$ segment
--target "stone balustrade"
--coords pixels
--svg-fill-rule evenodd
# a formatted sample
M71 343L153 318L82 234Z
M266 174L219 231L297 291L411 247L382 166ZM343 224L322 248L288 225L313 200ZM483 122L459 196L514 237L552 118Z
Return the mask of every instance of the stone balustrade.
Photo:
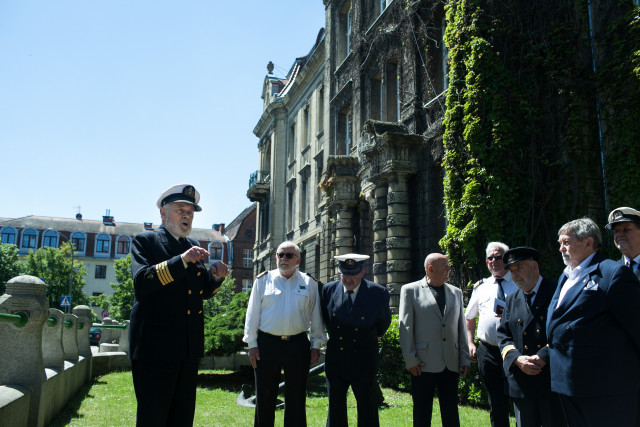
M128 357L128 320L120 325L111 318L105 323L118 329L103 328L111 345L115 345L115 351L101 353L96 349L94 355L90 346L89 335L92 325L91 308L83 305L74 307L71 313L65 314L61 311L48 306L45 282L33 276L18 276L7 282L6 291L0 298L0 314L6 315L0 325L0 403L0 424L15 426L43 426L48 424L76 392L94 376L116 369L127 369L131 366Z

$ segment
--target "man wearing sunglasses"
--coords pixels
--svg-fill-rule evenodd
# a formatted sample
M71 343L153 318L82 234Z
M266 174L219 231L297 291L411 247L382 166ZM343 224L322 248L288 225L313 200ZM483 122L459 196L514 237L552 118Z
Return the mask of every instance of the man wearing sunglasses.
M300 248L294 243L289 241L281 243L276 252L276 269L264 272L257 276L252 289L247 310L243 341L248 344L250 361L255 373L256 391L255 426L273 426L279 385L281 378L281 371L284 370L285 388L285 403L284 426L306 426L306 416L305 409L307 376L311 365L315 365L319 358L319 348L326 339L320 309L318 283L311 275L298 272L300 261ZM306 333L310 329L310 338Z
M480 375L487 390L490 407L490 419L492 427L509 427L509 407L508 388L503 368L503 361L498 344L497 330L500 323L500 318L506 297L517 289L511 278L511 273L506 270L502 258L505 253L509 250L508 246L500 242L490 242L486 249L486 264L491 276L478 281L475 285L465 313L468 341L471 361L477 361ZM476 348L474 340L476 329L476 317L478 321L477 335L480 345Z
M374 427L379 425L378 410L375 392L377 387L376 378L378 367L378 341L390 326L391 316L389 305L390 295L385 287L364 279L365 272L364 263L370 256L358 254L346 254L333 257L339 264L341 279L326 284L322 290L322 314L329 336L326 353L325 366L329 403L327 426L348 426L346 395L350 385L357 402L357 425Z

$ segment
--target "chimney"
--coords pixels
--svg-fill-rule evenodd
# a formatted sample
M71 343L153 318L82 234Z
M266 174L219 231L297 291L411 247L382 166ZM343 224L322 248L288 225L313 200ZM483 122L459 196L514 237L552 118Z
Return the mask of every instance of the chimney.
M213 229L223 235L224 235L226 231L225 228L225 224L223 223L219 223L221 224L213 224Z
M110 215L110 211L108 208L106 211L106 215L103 216L103 224L109 226L115 226L114 220L113 216Z

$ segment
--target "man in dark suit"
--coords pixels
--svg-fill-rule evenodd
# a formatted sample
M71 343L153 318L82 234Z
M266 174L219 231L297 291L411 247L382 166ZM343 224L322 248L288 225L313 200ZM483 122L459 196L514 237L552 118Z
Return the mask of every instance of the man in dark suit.
M560 277L558 286L549 307L547 325L552 390L559 394L567 422L571 426L635 426L640 374L640 318L636 313L640 292L637 278L629 268L614 261L605 259L598 251L602 241L600 230L590 218L581 218L563 225L558 232L560 248L566 268Z
M163 225L157 230L140 233L133 240L131 265L135 296L130 323L130 356L132 360L132 374L137 402L137 426L192 426L194 417L197 377L199 361L204 352L204 337L203 300L211 297L219 287L229 270L223 262L215 262L208 270L204 264L209 258L209 252L199 246L198 240L187 238L191 231L194 212L200 210L198 193L192 185L177 185L164 192L157 201Z
M339 427L348 425L347 416L346 395L350 385L357 402L358 426L379 426L378 411L374 392L377 386L376 377L378 366L378 341L384 334L392 321L389 305L390 294L386 288L363 278L365 273L364 262L370 256L357 254L336 255L342 280L327 283L322 289L322 311L323 319L329 335L325 360L325 370L329 400L329 409L327 426Z
M510 270L512 279L519 289L507 297L500 325L497 330L500 350L504 361L503 366L509 385L509 394L512 399L517 426L522 427L559 426L566 425L558 396L551 391L549 361L546 332L546 323L548 307L556 287L555 283L542 278L539 271L540 254L536 249L528 247L521 247L508 250L503 256L506 270Z
M612 211L609 215L609 221L605 228L614 232L614 242L617 248L621 251L623 255L619 262L630 267L634 272L637 278L640 279L640 212L632 208L626 207L621 207Z
M459 375L466 376L470 365L462 291L458 288L445 282L449 279L450 269L447 256L433 252L426 257L424 265L426 276L419 281L404 285L401 289L399 312L399 331L400 343L406 367L411 374L411 391L413 402L413 426L431 426L434 391L438 388L441 418L443 427L460 426L457 397Z

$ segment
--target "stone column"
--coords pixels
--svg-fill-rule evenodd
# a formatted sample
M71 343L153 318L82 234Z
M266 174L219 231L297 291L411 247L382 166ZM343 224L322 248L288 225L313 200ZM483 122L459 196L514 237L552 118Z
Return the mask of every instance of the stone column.
M120 331L120 335L118 351L124 352L128 354L129 352L129 343L130 321L126 320L122 323L127 326L126 327L125 329L121 329Z
M43 326L47 319L49 314L48 300L45 294L46 286L42 280L32 276L19 276L7 281L5 294L0 297L0 312L8 314L26 313L29 320L22 328L10 323L0 323L0 384L23 387L30 390L28 426L39 426L44 424L44 411L41 404L42 388L43 384L46 380L42 350Z
M91 307L84 305L79 305L73 308L72 313L78 317L78 324L82 324L82 328L77 329L77 336L79 355L88 358L92 356L89 339L90 329L92 324Z
M352 207L344 206L338 206L335 223L336 232L335 245L335 254L337 255L349 253L353 252L354 235L353 230L353 216Z
M389 177L387 199L388 209L386 222L387 230L386 246L387 250L387 285L391 293L391 307L399 307L399 295L401 286L411 281L410 273L411 269L411 246L409 220L409 196L407 190L407 174L394 174Z
M374 254L373 267L374 281L379 284L385 286L387 283L387 248L386 244L387 236L387 186L386 182L379 182L375 188L375 199L373 202L373 248Z
M76 364L79 359L78 341L77 334L77 329L78 317L73 314L65 314L62 331L64 356L64 360Z
M62 332L64 324L64 314L61 310L53 308L49 308L49 318L55 319L55 322L51 322L51 326L48 321L47 321L43 327L43 332L42 349L43 353L44 367L57 371L59 373L64 371L64 354L62 342Z

